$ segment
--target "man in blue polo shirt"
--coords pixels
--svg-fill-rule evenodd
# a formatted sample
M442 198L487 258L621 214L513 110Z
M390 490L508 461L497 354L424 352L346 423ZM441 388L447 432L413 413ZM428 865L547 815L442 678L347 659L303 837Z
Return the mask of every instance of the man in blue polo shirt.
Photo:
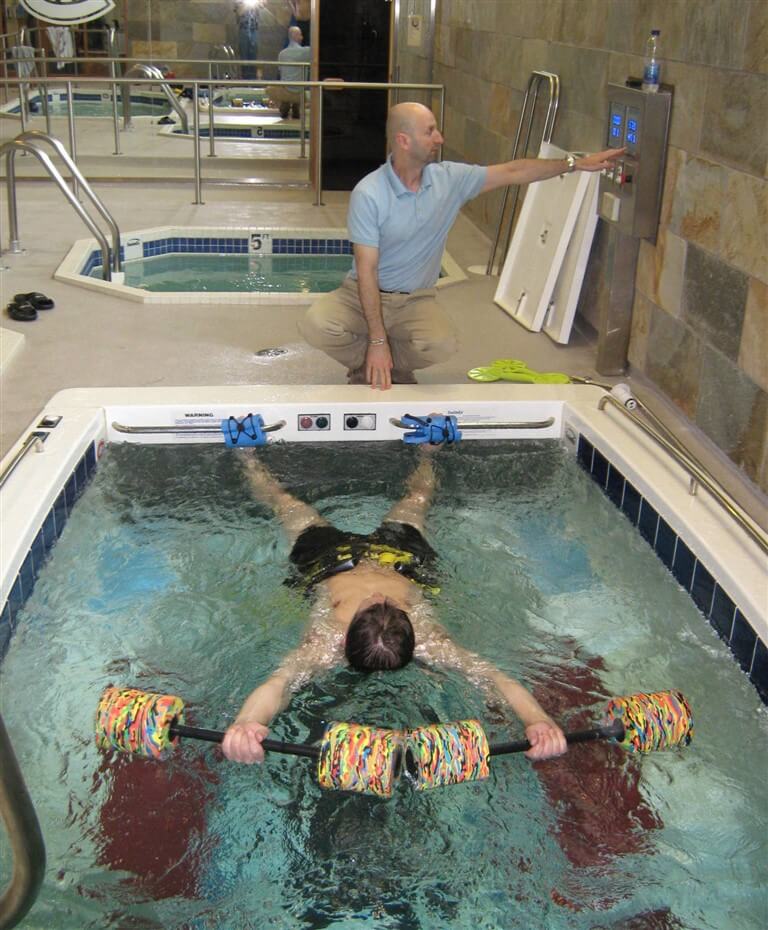
M389 111L386 135L391 152L388 162L358 182L350 197L347 225L354 252L354 267L339 289L320 298L310 309L299 328L307 342L347 366L348 383L366 383L386 391L393 383L415 383L414 370L429 366L451 355L456 349L456 331L434 297L447 235L462 205L479 194L510 185L520 185L551 178L573 170L598 171L608 166L625 151L617 148L578 158L570 155L565 159L521 159L487 167L451 162L435 162L443 139L431 110L416 102L398 104Z

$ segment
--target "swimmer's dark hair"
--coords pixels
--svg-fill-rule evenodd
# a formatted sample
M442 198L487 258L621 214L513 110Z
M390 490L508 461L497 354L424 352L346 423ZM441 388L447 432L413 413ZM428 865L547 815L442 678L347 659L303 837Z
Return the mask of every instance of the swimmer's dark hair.
M415 637L412 625L407 613L386 600L357 612L352 619L346 636L345 653L350 664L359 671L392 670L404 667L412 659L415 643Z

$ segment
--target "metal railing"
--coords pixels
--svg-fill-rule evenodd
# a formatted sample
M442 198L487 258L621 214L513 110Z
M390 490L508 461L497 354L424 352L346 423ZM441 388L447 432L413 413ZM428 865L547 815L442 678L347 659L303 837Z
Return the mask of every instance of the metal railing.
M529 78L512 149L511 161L519 157L519 145L523 126L527 121L525 139L522 149L522 158L527 156L540 85L546 81L548 87L549 97L546 114L542 130L542 142L550 143L559 104L559 76L549 72L533 70ZM498 218L497 226L486 268L486 275L494 274L494 262L507 209L510 187L506 186L504 190ZM501 255L500 266L503 262L509 249L517 204L521 186L515 185L515 192L509 214L505 244ZM530 106L531 92L533 95Z
M303 81L290 80L289 84L305 91L317 91L316 101L317 105L312 115L314 144L311 148L310 174L315 180L315 205L322 205L322 176L323 96L325 92L341 93L360 90L369 90L375 92L387 92L409 90L428 92L437 97L436 115L441 126L444 122L445 106L445 87L440 84L405 83L399 84L389 82ZM191 87L193 98L193 152L194 166L195 204L202 204L202 165L200 145L200 88L207 88L210 95L212 86L221 89L229 87L259 87L264 85L264 81L219 80L214 82L210 79L178 79L178 83ZM67 91L67 115L70 139L70 153L74 161L78 159L73 96L71 79L53 78L47 77L35 81L43 88L61 88ZM140 86L158 84L158 78L131 78L110 76L99 78L77 78L77 85L91 88L106 84L113 87L129 84ZM210 183L238 183L238 180L218 179ZM18 79L8 80L12 86L19 86L26 82ZM209 66L210 60L194 60ZM258 62L280 66L281 62ZM120 62L132 62L136 59L119 59ZM99 60L109 63L109 59L101 58ZM116 121L115 109L113 105L113 117Z
M105 280L112 280L114 275L121 275L120 242L120 232L114 219L90 186L60 141L45 133L35 130L30 130L3 144L0 148L0 156L6 154L6 176L9 222L10 249L11 253L19 253L21 249L19 238L15 167L15 156L18 151L28 152L37 158L100 244L102 251L102 273ZM106 237L82 206L75 193L81 190L84 192L92 204L109 225L112 235L112 248L109 244ZM40 148L40 144L50 145L71 172L76 192L71 191L61 174L46 153Z
M0 930L9 930L20 922L32 906L37 896L45 874L46 854L41 829L5 726L0 715L0 812L9 838L13 856L13 866L12 877L0 900Z
M189 132L189 125L188 114L180 104L176 96L171 89L167 80L158 67L139 63L132 66L123 77L127 79L140 74L147 78L155 78L171 107L180 119L184 132ZM121 92L123 107L123 120L124 128L128 130L132 126L130 91L131 85L124 80L121 84Z
M603 411L608 404L618 410L666 451L689 475L689 494L695 495L699 485L703 485L710 494L764 552L768 554L768 535L745 512L735 500L714 478L679 439L671 435L655 414L639 402L626 385L619 384L610 389L598 400L598 409ZM639 408L651 423L646 422L637 412Z

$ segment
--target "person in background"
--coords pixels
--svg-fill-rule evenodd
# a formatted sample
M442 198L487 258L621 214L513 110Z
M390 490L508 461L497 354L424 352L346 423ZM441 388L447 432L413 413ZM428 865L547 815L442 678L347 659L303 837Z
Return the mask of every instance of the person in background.
M222 748L227 759L245 763L262 762L265 754L261 744L275 715L287 706L293 693L307 683L313 675L346 662L363 672L395 670L404 667L414 656L430 664L457 669L481 685L491 699L503 698L523 723L531 749L525 754L534 761L562 755L567 749L564 733L523 686L477 655L458 646L436 620L423 591L435 592L433 572L436 554L424 536L424 521L434 493L436 481L430 446L419 446L419 463L407 480L405 496L391 507L379 528L369 535L344 532L329 524L314 508L289 494L250 450L242 462L255 497L273 510L281 522L292 546L290 558L296 581L312 599L310 626L301 644L285 656L278 669L249 695L223 739Z
M311 48L302 45L302 30L296 26L291 26L288 31L289 45L278 54L279 66L279 77L281 82L296 81L304 81L309 79L309 71L300 63L309 63L311 59ZM300 117L300 102L303 91L300 87L287 85L283 83L279 85L270 85L265 88L265 93L268 99L278 106L281 118L285 119L292 115L294 119Z
M347 226L354 253L354 266L340 288L320 298L311 307L298 328L307 342L346 366L348 382L386 390L394 383L414 383L414 371L442 361L456 350L455 328L437 303L435 289L447 236L462 205L478 195L505 186L530 184L576 170L594 172L610 166L625 150L613 149L581 157L570 155L565 159L521 159L489 166L436 161L444 140L432 111L417 102L394 105L387 119L387 141L391 153L386 163L362 179L355 187L350 198Z
M255 61L258 57L258 31L259 27L258 0L239 0L235 5L235 13L238 30L238 39L239 57L244 60ZM257 78L256 66L243 64L241 68L241 75L244 80L252 80Z
M286 2L291 14L290 25L298 26L302 30L303 41L306 45L310 45L310 0L286 0Z

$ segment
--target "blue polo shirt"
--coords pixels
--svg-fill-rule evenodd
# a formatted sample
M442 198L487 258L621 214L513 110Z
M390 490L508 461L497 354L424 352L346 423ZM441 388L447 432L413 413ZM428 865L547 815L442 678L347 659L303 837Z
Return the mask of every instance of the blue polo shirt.
M434 287L439 277L442 256L449 231L462 205L479 194L486 180L487 169L481 166L452 162L431 163L424 167L421 186L417 192L409 191L394 172L390 157L386 163L362 179L353 190L350 200L347 222L349 237L353 243L377 248L379 252L378 278L380 290L410 292L418 289ZM354 265L349 277L357 280L357 271Z

